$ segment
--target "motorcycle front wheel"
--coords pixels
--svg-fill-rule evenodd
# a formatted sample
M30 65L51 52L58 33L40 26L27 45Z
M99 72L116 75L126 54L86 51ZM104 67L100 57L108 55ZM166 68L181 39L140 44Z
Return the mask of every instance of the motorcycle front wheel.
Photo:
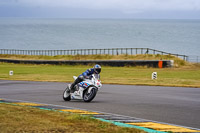
M93 100L97 93L97 89L96 88L92 88L89 94L88 90L90 89L88 89L84 92L83 97L84 102L91 102Z
M70 101L71 99L69 86L67 86L67 87L63 93L63 99L66 101Z

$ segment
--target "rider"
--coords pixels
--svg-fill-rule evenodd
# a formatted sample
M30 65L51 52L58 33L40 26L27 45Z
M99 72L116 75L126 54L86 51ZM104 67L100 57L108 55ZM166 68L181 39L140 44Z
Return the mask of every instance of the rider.
M92 74L100 74L101 70L101 66L97 64L95 65L93 66L95 67L88 69L80 75L79 76L71 85L70 90L70 91L72 94L75 90L74 86L79 83L83 81L85 79L91 78Z

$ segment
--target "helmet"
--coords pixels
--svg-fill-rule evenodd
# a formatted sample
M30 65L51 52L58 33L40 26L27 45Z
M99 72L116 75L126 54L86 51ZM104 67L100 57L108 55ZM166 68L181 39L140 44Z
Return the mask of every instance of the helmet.
M94 70L96 74L99 74L101 71L101 66L97 64L94 66Z

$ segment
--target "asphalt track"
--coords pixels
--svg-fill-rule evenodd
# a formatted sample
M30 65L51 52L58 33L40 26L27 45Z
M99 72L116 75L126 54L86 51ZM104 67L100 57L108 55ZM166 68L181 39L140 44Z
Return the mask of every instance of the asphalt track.
M112 113L122 115L157 121L190 127L196 128L200 128L200 88L188 88L174 87L144 86L122 85L104 85L98 93L94 100L90 103L86 103L82 101L75 101L65 102L62 98L62 94L67 83L45 82L14 81L0 80L0 98L3 98L20 100L36 102L50 104L59 105L84 109L95 111L99 111L108 113Z

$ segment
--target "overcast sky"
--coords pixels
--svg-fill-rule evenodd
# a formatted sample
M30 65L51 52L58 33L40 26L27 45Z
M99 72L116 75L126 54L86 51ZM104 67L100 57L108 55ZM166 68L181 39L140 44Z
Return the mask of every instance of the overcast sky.
M0 0L0 17L39 17L52 18L50 17L57 18L133 18L156 19L200 19L200 0Z

